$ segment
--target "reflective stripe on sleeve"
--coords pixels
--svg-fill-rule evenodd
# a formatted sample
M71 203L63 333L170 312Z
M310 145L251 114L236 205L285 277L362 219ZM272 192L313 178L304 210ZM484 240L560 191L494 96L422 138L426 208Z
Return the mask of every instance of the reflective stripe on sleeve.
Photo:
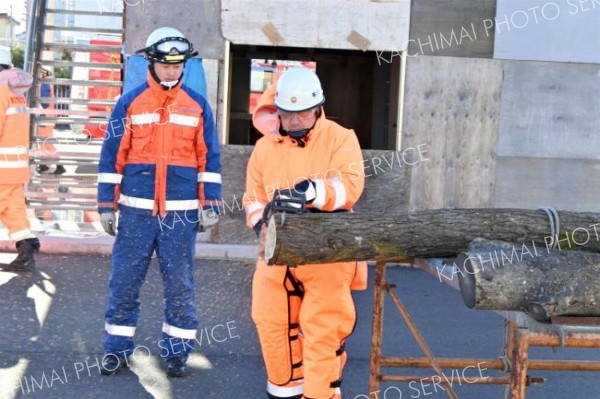
M263 211L266 205L260 202L256 201L257 202L253 202L246 206L245 211L250 224L252 226L256 225L262 217Z
M112 173L98 173L98 183L109 183L120 184L123 176L122 174Z
M312 204L315 208L320 209L321 209L325 206L326 200L326 189L324 180L320 179L316 179L318 180L314 180L316 193L316 197L314 200Z
M343 183L337 178L333 178L328 181L333 185L335 195L335 199L334 206L332 210L337 210L343 207L347 200L347 196L346 189Z
M215 183L221 184L222 182L221 175L220 173L210 172L199 172L198 175L198 182Z
M261 210L265 208L266 205L260 202L256 201L257 202L253 202L246 206L246 214L250 215L252 213L257 210Z
M257 211L249 217L249 222L251 226L254 226L261 220L262 216L262 212L259 212Z
M180 328L170 325L166 323L163 323L162 331L172 337L187 339L195 339L197 330L195 329L186 329Z

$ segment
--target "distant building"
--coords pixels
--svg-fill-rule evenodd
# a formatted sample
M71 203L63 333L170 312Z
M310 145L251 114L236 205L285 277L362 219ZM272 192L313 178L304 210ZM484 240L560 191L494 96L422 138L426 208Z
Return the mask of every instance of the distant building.
M59 14L49 15L54 25L64 27L85 27L90 29L90 32L71 31L65 30L57 30L52 32L54 36L53 42L72 43L87 43L90 39L100 38L93 29L108 28L117 29L122 28L122 23L120 18L108 17L102 14L108 12L123 12L123 2L112 0L49 0L49 4L54 8L62 10L85 11L96 11L97 15L63 14Z
M16 34L20 26L20 22L7 13L0 13L0 44L12 47L15 43L17 39Z

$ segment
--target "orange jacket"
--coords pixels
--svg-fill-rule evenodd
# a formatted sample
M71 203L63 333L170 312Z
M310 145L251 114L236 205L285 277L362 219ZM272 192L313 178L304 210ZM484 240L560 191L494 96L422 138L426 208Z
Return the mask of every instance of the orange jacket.
M22 93L31 85L31 76L25 72L17 69L0 71L0 184L23 184L29 182L29 134L30 118L26 108L26 100Z
M219 143L211 109L205 98L182 83L170 90L165 90L148 74L148 81L120 97L111 116L100 156L98 180L98 202L99 212L115 211L119 205L149 211L156 215L165 216L167 211L190 211L220 205L221 195L221 172Z
M243 201L249 228L253 226L262 218L263 211L277 189L289 189L305 179L311 179L316 185L317 197L308 207L328 211L351 208L359 198L364 187L363 158L357 137L353 131L342 127L326 118L323 110L314 127L310 133L305 147L299 147L292 138L279 135L279 120L274 102L275 88L273 84L265 92L259 101L253 117L254 126L265 136L258 140L249 160L246 181L246 192Z

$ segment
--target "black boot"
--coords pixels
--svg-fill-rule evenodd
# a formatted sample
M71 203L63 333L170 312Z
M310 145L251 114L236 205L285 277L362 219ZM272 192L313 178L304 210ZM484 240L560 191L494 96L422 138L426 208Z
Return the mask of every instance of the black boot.
M17 258L8 265L2 268L4 271L27 272L33 272L36 268L36 263L33 254L38 252L40 248L40 243L38 238L29 238L27 239L21 240L16 243L18 254Z
M63 165L57 163L55 171L53 173L57 175L65 174L66 170Z
M181 358L176 357L172 358L166 360L167 366L167 375L173 378L177 378L185 376L186 372L186 365L185 367L186 360Z
M39 164L36 169L37 172L40 173L44 173L48 172L50 168L47 165L43 164Z
M128 359L118 356L114 354L107 354L102 358L101 364L100 371L102 375L111 376L119 373L120 369L125 368L129 368Z

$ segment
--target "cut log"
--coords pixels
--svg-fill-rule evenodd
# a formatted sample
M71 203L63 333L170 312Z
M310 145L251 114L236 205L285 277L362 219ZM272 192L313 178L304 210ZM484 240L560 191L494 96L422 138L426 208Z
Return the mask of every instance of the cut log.
M459 254L454 264L463 300L469 308L493 310L523 311L539 321L549 321L552 317L563 316L600 316L600 254L581 251L561 251L496 241L476 239L469 245L468 250Z
M264 257L270 265L295 265L362 260L380 260L402 258L453 257L466 249L471 241L478 237L537 246L543 248L550 244L552 239L548 215L542 211L511 209L441 209L401 213L375 212L351 213L314 213L274 215L275 222L270 224L268 237L261 252L272 255ZM581 249L600 251L600 214L560 211L560 233L557 239L561 249Z

